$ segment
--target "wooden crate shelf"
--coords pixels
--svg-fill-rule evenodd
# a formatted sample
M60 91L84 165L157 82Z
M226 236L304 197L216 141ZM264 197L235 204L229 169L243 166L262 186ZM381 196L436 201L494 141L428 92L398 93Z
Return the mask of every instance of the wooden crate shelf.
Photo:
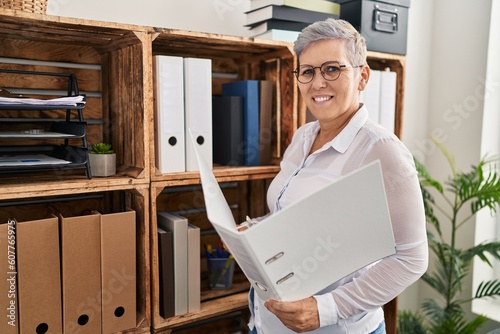
M272 164L277 166L284 151L297 127L297 89L292 71L296 66L296 59L291 49L290 43L252 39L248 38L167 29L155 28L152 31L152 51L153 55L208 58L212 60L212 95L220 95L223 83L231 81L246 80L272 80L275 84L275 106L273 113ZM167 174L162 175L156 166L154 147L155 134L153 128L150 137L153 141L150 152L151 162L151 179L155 181L172 180L172 176ZM244 167L238 174L245 174L249 169Z
M89 144L104 141L111 143L117 155L117 164L124 172L119 177L149 179L149 152L148 141L150 118L148 114L149 108L144 98L145 84L151 80L143 63L149 63L150 35L144 27L99 23L90 21L39 15L0 9L0 42L3 46L0 50L0 68L9 69L63 73L72 72L77 76L80 91L87 96L87 105L84 111L84 117L88 124L87 131ZM46 91L58 91L62 86L55 80L44 80L40 78L28 77L24 80L9 80L9 76L3 75L0 79L0 87L15 92L21 91L23 95L32 94L39 98ZM43 111L33 113L25 113L19 117L42 118L50 118L55 116ZM57 177L63 180L73 179L75 173L58 173ZM14 117L7 111L2 111L1 118Z
M171 329L188 325L194 322L198 322L210 317L210 313L214 317L229 311L243 308L247 306L247 297L250 284L239 268L236 266L232 289L228 290L210 290L208 283L207 265L205 254L201 255L201 311L176 316L166 319L160 316L159 309L159 286L160 282L158 262L157 217L158 211L167 211L177 213L187 218L189 222L200 228L201 233L200 248L207 244L215 245L220 243L220 238L215 232L206 215L204 199L199 179L194 179L196 183L190 184L184 180L183 185L165 186L169 182L163 181L151 183L151 237L151 268L152 318L154 330ZM247 180L243 178L237 180L234 178L223 181L219 179L224 194L233 212L236 221L244 221L246 213L255 217L266 214L266 204L260 199L264 199L269 180L265 179Z
M130 208L136 212L136 296L137 303L136 310L136 327L123 332L126 333L149 333L151 321L150 317L151 313L149 255L150 244L149 239L149 187L144 186L123 190L101 189L97 192L74 191L59 192L53 196L49 194L38 193L31 197L26 196L22 199L0 200L0 221L12 218L21 221L36 219L40 217L48 217L52 214L56 215L60 214L65 217L69 217L77 215L84 215L94 210L104 214L108 213L123 212Z
M137 317L137 327L126 331L128 333L149 333L151 325L149 215L149 125L151 121L150 108L144 97L144 91L151 78L143 63L150 63L151 36L145 27L92 21L26 13L4 9L0 9L0 68L7 69L61 73L74 73L77 77L80 91L86 95L87 104L82 115L87 123L88 143L92 144L101 141L111 142L117 155L117 174L112 177L87 179L84 173L60 171L16 174L0 174L0 203L3 212L12 205L29 213L29 208L39 201L52 203L43 207L51 208L61 200L61 211L81 208L78 198L103 194L104 199L95 204L112 211L116 207L130 207L137 212ZM56 93L64 86L59 80L42 80L38 77L30 76L14 79L3 74L0 78L0 87L17 94L44 99L46 92ZM2 109L0 117L6 119L14 117L38 119L60 117L66 111L32 111L16 114Z

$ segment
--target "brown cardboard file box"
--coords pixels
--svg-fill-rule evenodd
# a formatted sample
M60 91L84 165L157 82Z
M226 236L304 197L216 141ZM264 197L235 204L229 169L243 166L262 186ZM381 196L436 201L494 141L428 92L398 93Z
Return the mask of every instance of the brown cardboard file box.
M100 271L100 214L93 214L84 216L68 217L60 217L62 257L61 267L62 273L63 319L65 333L87 333L92 334L101 333L101 307L100 296L101 292Z
M112 333L136 327L136 240L135 235L136 211L127 211L122 213L104 214L100 216L101 240L101 257L102 329L103 334Z
M61 285L59 239L58 217L54 217L17 223L17 256L19 311L19 333L62 333L61 308Z
M1 221L0 228L0 308L2 312L0 319L0 333L5 334L17 334L19 326L18 314L17 283L17 272L15 255L16 229L15 220L10 219L7 221Z

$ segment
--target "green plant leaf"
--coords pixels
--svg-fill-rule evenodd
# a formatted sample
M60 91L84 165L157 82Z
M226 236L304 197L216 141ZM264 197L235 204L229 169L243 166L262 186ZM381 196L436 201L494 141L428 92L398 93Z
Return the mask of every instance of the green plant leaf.
M500 296L500 280L496 279L495 280L485 281L481 282L478 287L475 294L474 298L477 299L481 298L490 297Z
M440 226L439 221L435 215L434 210L435 201L433 195L425 187L431 187L435 189L442 194L443 192L443 186L436 180L431 177L425 167L418 159L414 158L416 169L418 173L424 205L425 214L427 221L433 225L439 235L442 235Z
M468 249L463 252L463 261L471 261L475 256L479 257L482 261L486 263L491 267L492 267L490 260L487 256L488 253L496 259L500 260L500 241L493 241L495 242L482 243Z
M95 154L110 154L115 153L113 152L111 144L104 143L100 142L102 143L97 143L92 145L90 153Z
M398 311L398 315L397 334L426 334L427 330L424 323L424 318L419 314L415 312L407 311Z
M422 187L426 187L430 186L434 188L440 192L441 193L443 193L443 188L442 184L438 181L431 177L429 173L425 167L418 159L414 158L415 166L419 177L420 183Z
M474 214L483 208L488 207L492 213L495 213L500 203L500 176L496 170L496 164L492 161L484 157L477 166L472 166L470 173L457 173L454 179L450 180L448 183L450 190L458 194L461 204L471 200L471 212ZM484 168L488 169L486 174Z
M428 190L423 187L421 187L422 196L424 201L424 207L425 215L427 219L427 222L431 223L441 237L442 234L439 221L435 215L433 207L435 203L433 197Z
M465 319L465 315L459 304L455 303L450 303L443 307L438 304L435 300L428 300L423 303L423 308L429 319L430 327L430 332L433 334L449 334L451 333L474 334L475 331L470 332L469 327ZM473 325L469 326L473 328Z
M462 326L457 333L460 334L476 334L481 326L483 326L488 319L487 317L480 315Z

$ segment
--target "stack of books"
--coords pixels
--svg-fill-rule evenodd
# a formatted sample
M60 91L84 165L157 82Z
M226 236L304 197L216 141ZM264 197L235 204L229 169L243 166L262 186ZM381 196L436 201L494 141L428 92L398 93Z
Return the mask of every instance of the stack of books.
M340 5L332 1L325 0L250 0L250 9L246 14L246 22L245 26L250 28L251 37L294 42L302 29L314 22L324 20L330 17L337 19L340 17Z

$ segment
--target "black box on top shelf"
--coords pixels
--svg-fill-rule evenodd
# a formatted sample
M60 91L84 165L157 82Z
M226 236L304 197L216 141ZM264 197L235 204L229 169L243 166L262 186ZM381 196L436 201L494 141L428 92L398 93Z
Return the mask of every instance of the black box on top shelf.
M337 3L341 4L341 11L340 18L349 22L365 37L368 50L373 51L405 55L407 47L408 12L410 5L410 0L336 0Z

